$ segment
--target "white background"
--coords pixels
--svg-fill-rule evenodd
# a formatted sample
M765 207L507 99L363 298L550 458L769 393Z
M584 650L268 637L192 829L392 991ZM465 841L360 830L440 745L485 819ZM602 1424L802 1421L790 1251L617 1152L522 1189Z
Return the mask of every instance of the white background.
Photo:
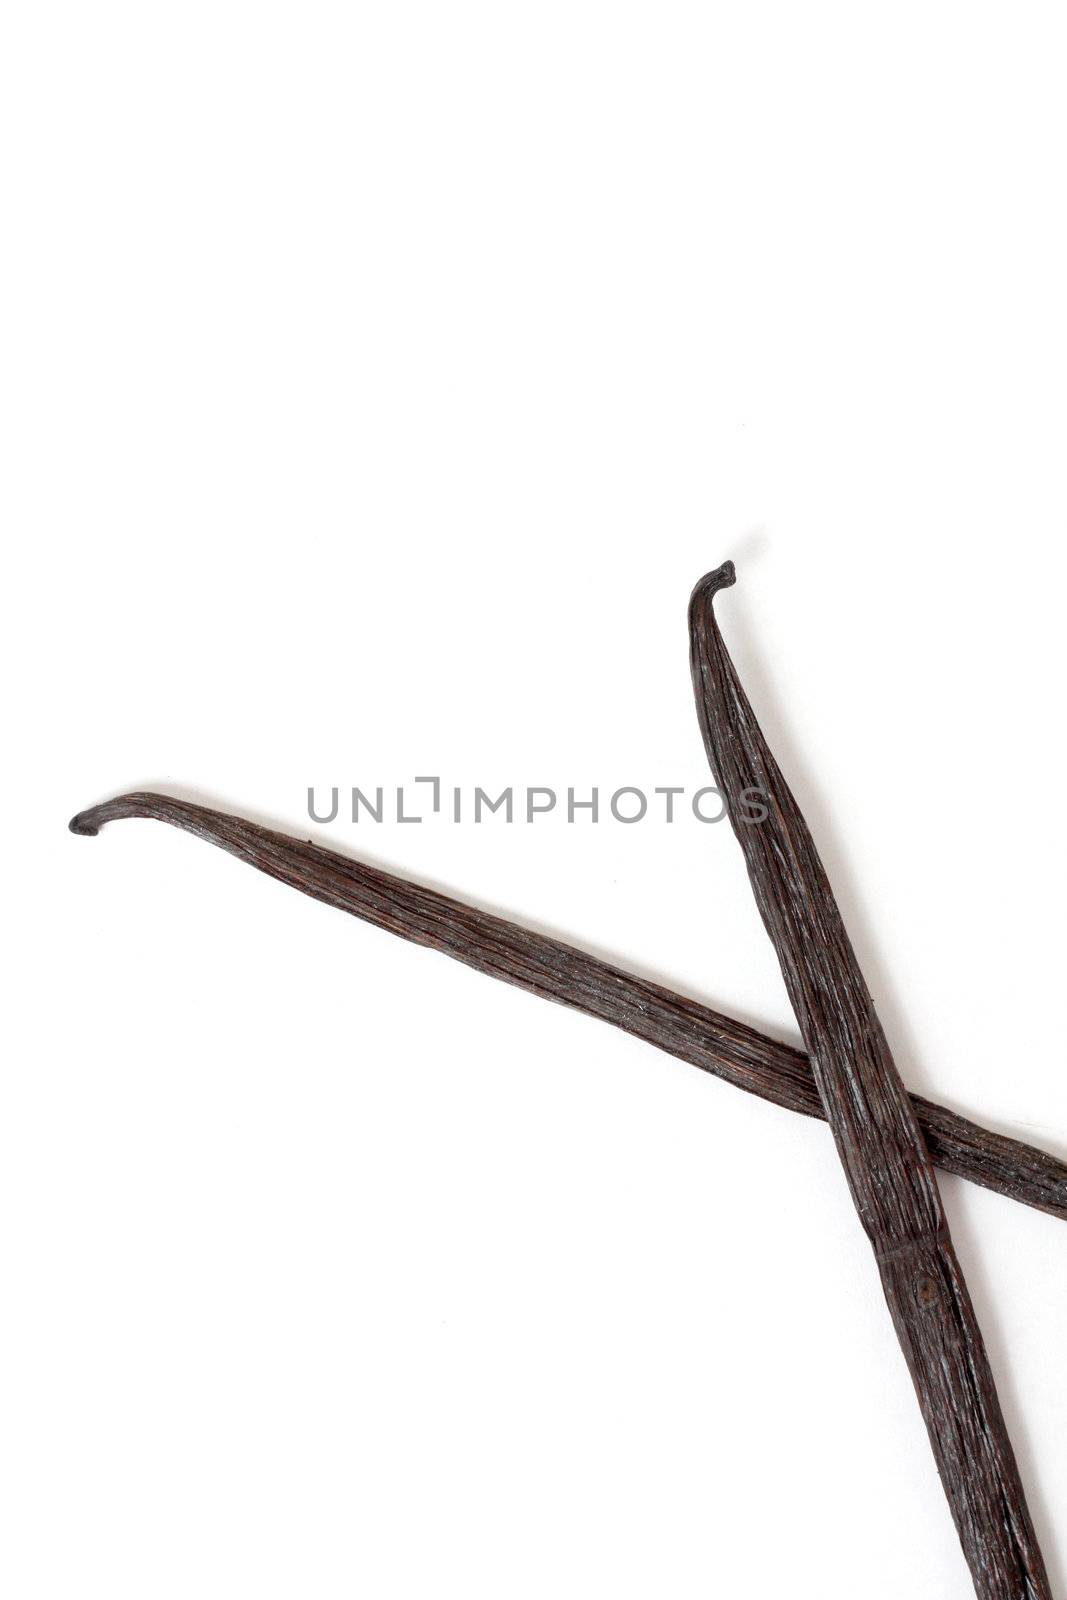
M5 589L7 1041L0 1155L3 1587L15 1600L276 1597L967 1597L971 1588L869 1254L824 1129L719 1084L639 1043L322 908L190 838L142 821L76 840L67 816L121 789L156 785L317 837L572 939L793 1040L796 1028L726 825L307 823L306 786L391 785L436 772L448 783L618 787L708 781L688 684L685 601L701 571L733 555L740 582L719 604L727 641L818 838L909 1086L1067 1155L1063 985L1067 341L1062 16L1055 5L58 4L14 3L2 53ZM1067 1226L950 1178L943 1186L1058 1594L1067 1580Z

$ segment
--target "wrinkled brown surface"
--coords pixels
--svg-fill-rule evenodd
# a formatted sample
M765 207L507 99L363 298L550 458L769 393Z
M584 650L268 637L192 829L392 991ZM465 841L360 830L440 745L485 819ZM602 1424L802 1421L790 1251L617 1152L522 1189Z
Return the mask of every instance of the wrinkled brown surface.
M744 853L756 900L774 945L856 1208L873 1245L887 1302L910 1370L977 1594L984 1600L1051 1600L1051 1593L973 1307L952 1245L931 1161L913 1107L898 1074L810 832L766 742L728 656L714 616L713 595L735 579L729 562L698 584L690 605L691 658L697 709L708 755ZM744 793L761 789L770 813L760 824L745 821Z
M163 821L215 844L288 885L414 943L440 951L484 973L603 1020L727 1082L794 1112L826 1119L806 1055L742 1023L571 946L397 876L235 816L155 793L126 794L80 814L70 825L76 833L95 834L106 822L128 816ZM931 1101L911 1097L932 1158L942 1169L1067 1220L1067 1164L1045 1151L983 1127Z

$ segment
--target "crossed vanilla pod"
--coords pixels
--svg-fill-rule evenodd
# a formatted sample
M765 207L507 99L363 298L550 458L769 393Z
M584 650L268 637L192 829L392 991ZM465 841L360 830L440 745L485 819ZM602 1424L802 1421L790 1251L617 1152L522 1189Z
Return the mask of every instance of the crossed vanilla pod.
M193 803L146 791L123 795L78 814L69 824L74 833L92 836L111 819L138 817L162 821L214 844L291 887L415 943L434 948L488 975L596 1016L734 1085L789 1109L828 1120L862 1224L871 1240L884 1290L924 1416L940 1473L979 1600L1053 1600L973 1308L954 1252L934 1173L934 1165L1067 1220L1067 1164L1032 1146L1003 1136L904 1090L811 836L755 719L720 635L712 606L715 594L735 581L730 562L698 583L690 604L691 661L698 714L707 753L746 859L755 896L779 960L808 1054L792 1049L731 1018L544 935L323 847ZM753 826L744 803L753 788L768 800L766 819Z

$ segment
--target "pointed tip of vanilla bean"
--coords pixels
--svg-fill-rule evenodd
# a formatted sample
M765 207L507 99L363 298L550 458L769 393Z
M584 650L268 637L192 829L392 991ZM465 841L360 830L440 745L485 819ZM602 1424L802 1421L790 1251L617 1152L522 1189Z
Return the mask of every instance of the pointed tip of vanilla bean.
M736 581L736 570L732 560L728 560L717 568L704 575L695 586L691 599L691 605L701 598L712 598L719 590L732 586Z

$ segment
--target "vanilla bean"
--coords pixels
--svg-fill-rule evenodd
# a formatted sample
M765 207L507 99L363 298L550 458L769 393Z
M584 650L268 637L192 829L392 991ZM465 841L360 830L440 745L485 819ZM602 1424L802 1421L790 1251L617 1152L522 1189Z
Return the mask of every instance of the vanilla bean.
M746 859L754 894L775 949L857 1211L873 1245L885 1293L922 1409L946 1494L980 1600L1051 1600L1051 1592L976 1317L953 1247L932 1164L912 1105L896 1069L823 867L799 807L770 752L723 643L714 615L714 594L735 581L731 562L698 583L690 605L691 657L697 708L707 753ZM761 791L768 815L757 823L744 800L754 790Z
M806 1055L704 1005L613 966L585 952L387 872L241 818L155 793L128 794L81 813L70 822L73 832L94 835L108 820L139 816L169 823L227 850L284 883L410 941L436 949L484 973L603 1020L735 1086L785 1108L814 1118L825 1118ZM1046 1152L983 1127L932 1101L911 1097L931 1155L944 1170L1067 1220L1067 1164Z

